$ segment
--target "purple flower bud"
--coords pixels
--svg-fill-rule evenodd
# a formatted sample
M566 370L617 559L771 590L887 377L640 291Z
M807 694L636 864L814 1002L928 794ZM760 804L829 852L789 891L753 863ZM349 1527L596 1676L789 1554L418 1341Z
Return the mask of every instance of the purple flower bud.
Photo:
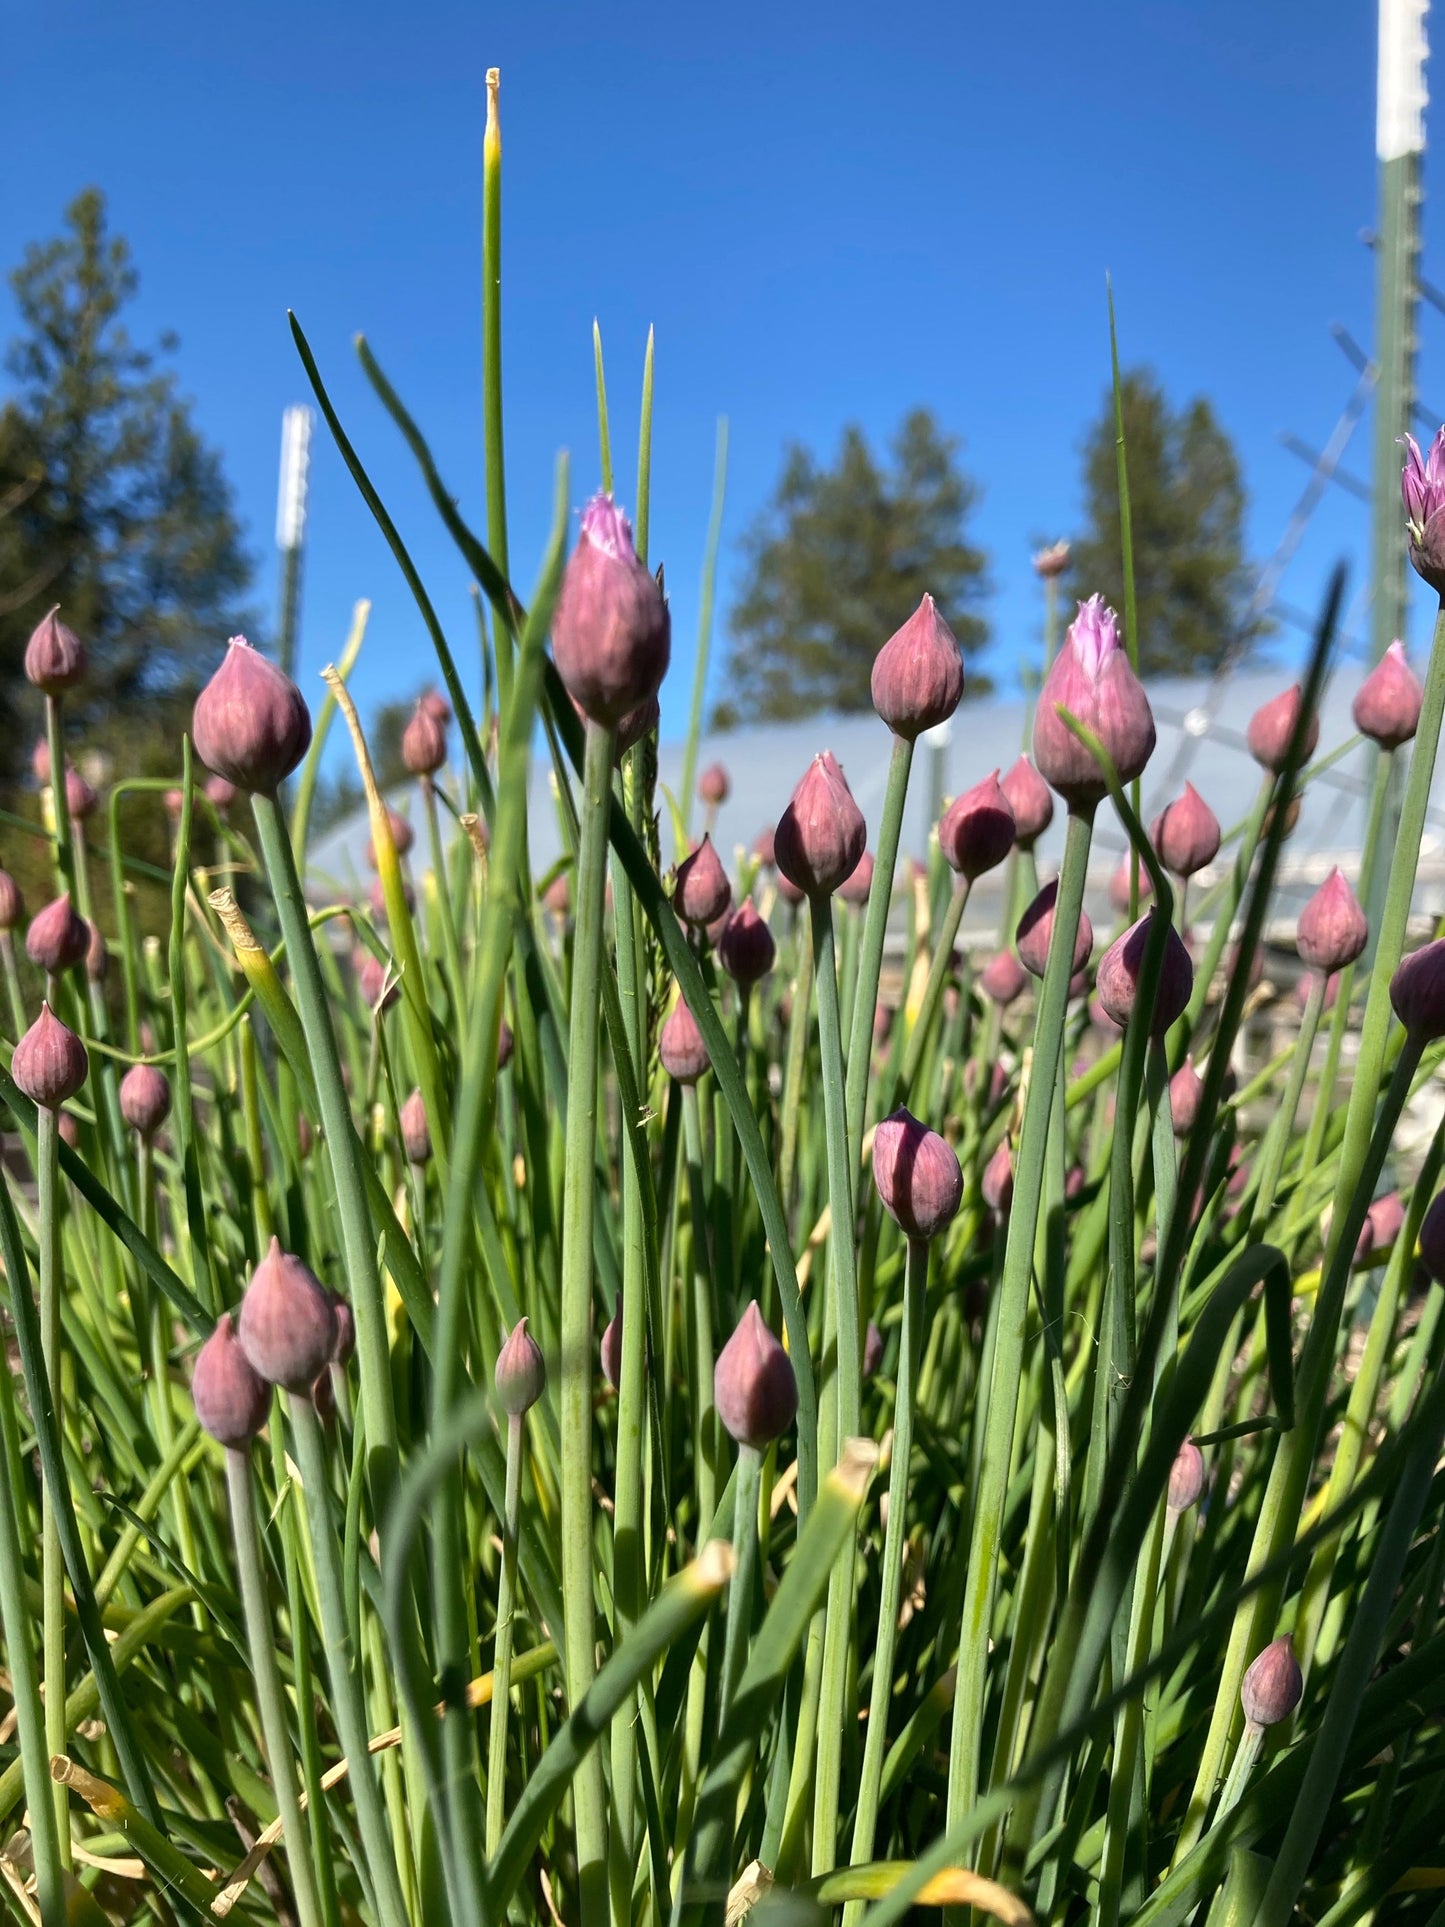
M1106 1011L1122 1028L1133 1010L1152 921L1158 913L1153 908L1110 946L1100 961L1097 979L1098 998ZM1174 927L1168 926L1150 1017L1152 1036L1161 1038L1186 1009L1193 986L1193 964Z
M567 870L562 870L550 883L543 895L543 905L560 921L565 921L570 911L570 888Z
M909 1238L931 1240L946 1228L958 1211L962 1196L962 1175L957 1156L943 1137L927 1128L902 1105L876 1127L873 1146L873 1178L882 1204Z
M752 1301L717 1358L714 1375L714 1395L718 1416L734 1441L760 1451L765 1448L791 1426L797 1411L797 1387L794 1371L788 1356L763 1319L756 1302Z
M945 812L938 826L939 846L946 861L955 872L971 882L1003 862L1015 840L1017 820L996 768L991 775L957 797Z
M664 1068L676 1082L686 1085L695 1084L709 1067L710 1060L705 1043L695 1018L683 997L679 995L659 1035L659 1057Z
M993 1002L1004 1008L1016 1000L1027 986L1027 975L1014 951L1005 949L996 953L980 974L979 981L980 987Z
M237 1320L240 1343L251 1366L265 1381L305 1396L335 1354L336 1326L330 1295L300 1258L283 1252L274 1236L265 1259L257 1266L243 1296Z
M1217 818L1191 783L1186 782L1182 795L1163 810L1151 826L1151 840L1163 866L1177 876L1187 878L1206 868L1217 855L1221 840L1221 828Z
M436 721L445 729L453 721L451 709L446 699L432 687L423 691L418 701Z
M1266 770L1277 775L1284 770L1292 738L1302 709L1303 693L1298 683L1259 707L1247 727L1247 744L1252 756ZM1319 722L1317 712L1308 721L1301 750L1301 762L1313 753L1319 738Z
M787 876L779 869L777 875L779 893L783 900L795 908L806 901L806 893L802 890Z
M1010 1211L1014 1191L1014 1179L1012 1161L1007 1141L1001 1141L986 1164L980 1182L980 1190L986 1204L1002 1217Z
M522 1317L513 1328L498 1355L495 1368L494 1381L500 1405L509 1417L520 1418L541 1398L546 1382L545 1363L540 1349L527 1330L527 1317Z
M670 660L670 616L661 588L635 552L631 525L607 494L597 494L583 512L580 538L568 564L552 621L553 655L559 673L571 696L596 723L613 726L658 694Z
M1074 807L1092 807L1108 793L1103 773L1094 757L1055 711L1062 707L1096 736L1124 783L1141 774L1155 746L1155 729L1147 697L1118 641L1116 616L1097 594L1084 602L1046 679L1035 716L1033 734L1034 757L1042 777Z
M39 624L30 637L24 654L24 672L31 684L48 695L55 695L73 687L83 679L86 669L85 650L75 633L58 620L58 604Z
M18 1089L40 1107L54 1111L83 1087L88 1074L88 1055L82 1041L52 1013L48 1002L44 1002L39 1016L15 1046L9 1071Z
M1170 1080L1169 1095L1173 1134L1180 1139L1186 1138L1193 1130L1202 1105L1204 1086L1196 1070L1191 1056L1186 1056L1184 1062Z
M854 868L837 889L840 899L857 907L866 906L870 895L875 867L873 854L865 849Z
M704 928L726 913L731 901L731 885L709 836L705 834L700 844L678 865L672 901L678 916L695 928Z
M1133 884L1133 866L1130 855L1126 853L1121 859L1110 879L1109 891L1111 906L1119 915L1129 914ZM1138 873L1138 899L1140 903L1146 902L1152 895L1152 883L1147 870L1141 863Z
M842 771L830 751L817 755L799 782L775 832L775 856L780 873L807 896L830 896L853 872L865 850L867 830Z
M1035 571L1043 580L1056 579L1067 571L1070 559L1070 546L1068 542L1060 540L1035 553L1032 560Z
M424 1166L431 1159L432 1147L427 1114L421 1091L417 1087L400 1108L399 1125L405 1155L410 1163L417 1166Z
M1248 1723L1260 1728L1276 1724L1288 1717L1299 1703L1303 1692L1303 1677L1294 1653L1291 1637L1285 1635L1276 1639L1259 1654L1246 1671L1241 1682L1241 1703Z
M604 1329L600 1343L600 1360L603 1377L614 1392L619 1390L622 1370L623 1316L620 1297L616 1303L613 1316Z
M761 869L775 869L775 843L776 825L766 825L758 834L755 840L752 853Z
M657 729L660 721L660 707L657 697L653 696L623 717L616 727L616 759L619 766L626 753L645 737Z
M433 775L445 764L447 752L445 726L425 703L419 699L413 715L403 731L401 742L401 759L408 772L417 777Z
M728 918L717 944L718 957L723 969L740 985L750 985L759 981L771 971L775 960L776 948L771 930L750 898L745 900Z
M864 1337L862 1357L862 1374L865 1380L874 1377L882 1364L884 1352L884 1339L876 1323L871 1320L867 1324Z
M1371 1228L1373 1247L1382 1251L1391 1247L1399 1236L1405 1221L1405 1210L1398 1191L1392 1190L1374 1199L1369 1207L1366 1220Z
M1418 574L1439 593L1445 593L1445 522L1441 519L1445 504L1445 426L1438 432L1425 459L1413 437L1406 434L1407 459L1402 474L1402 496L1406 512L1410 559Z
M697 792L700 800L710 808L718 808L728 800L731 792L730 774L721 762L711 765L702 772L697 781Z
M964 685L963 663L956 639L937 609L932 596L925 594L917 610L879 651L871 674L871 693L875 710L895 733L909 741L952 716L962 697Z
M332 1364L345 1368L354 1354L356 1343L356 1336L354 1316L349 1302L337 1292L331 1290L328 1295L332 1310L335 1328L335 1337Z
M394 980L390 981L387 966L369 951L362 951L356 966L357 983L363 1002L373 1010L385 1010L394 1005L399 994L399 986Z
M1431 1277L1438 1283L1445 1284L1445 1190L1441 1190L1431 1202L1423 1217L1418 1240L1420 1257Z
M147 1142L153 1139L168 1115L171 1107L171 1088L165 1075L155 1066L138 1064L130 1068L120 1082L118 1097L121 1114L126 1124Z
M15 928L23 916L23 901L18 885L9 873L0 868L0 932L7 932Z
M272 794L301 761L311 741L311 722L307 706L296 684L239 636L229 639L225 659L195 701L191 731L197 753L206 766L246 792Z
M163 808L174 825L179 823L185 807L185 792L176 786L164 791L162 797Z
M314 1142L314 1134L310 1122L303 1113L298 1112L296 1120L297 1148L300 1159L304 1161L310 1156Z
M1389 993L1395 1013L1415 1042L1422 1045L1445 1035L1445 938L1424 945L1402 961L1391 980Z
M1393 750L1413 739L1417 729L1423 700L1422 687L1410 668L1401 642L1397 640L1390 643L1382 658L1356 693L1352 706L1352 716L1358 730L1383 748Z
M230 1312L221 1315L196 1357L191 1384L194 1408L202 1429L224 1446L235 1450L248 1445L268 1421L272 1389L252 1368L235 1333Z
M1203 1492L1206 1473L1202 1452L1192 1439L1186 1439L1179 1449L1169 1476L1166 1502L1169 1512L1181 1513L1196 1504Z
M1016 931L1016 943L1019 959L1030 973L1040 979L1044 976L1053 933L1058 884L1055 879L1043 887L1023 914ZM1093 930L1087 913L1081 910L1070 970L1071 976L1083 968L1093 949Z
M90 926L73 909L70 896L67 892L44 907L32 920L26 934L26 950L31 962L51 976L58 976L80 964L86 957L90 941Z
M387 806L386 815L396 853L399 857L405 856L414 845L414 831L408 820ZM373 869L378 868L374 839L369 838L365 850L366 863Z
M1368 938L1368 922L1350 885L1337 865L1301 911L1297 925L1297 949L1303 961L1326 976L1351 964L1364 952Z
M1053 796L1048 786L1025 754L1021 756L1002 778L1000 786L1013 812L1015 820L1015 842L1020 850L1030 851L1052 822L1054 811Z
M88 936L85 963L88 980L97 983L104 982L109 966L109 955L103 934L95 921L87 921Z
M204 787L204 795L218 813L224 814L234 805L240 793L236 785L228 781L225 777L214 774L207 778Z
M65 782L67 814L73 822L83 822L93 814L98 804L99 799L96 791L76 769L67 768Z

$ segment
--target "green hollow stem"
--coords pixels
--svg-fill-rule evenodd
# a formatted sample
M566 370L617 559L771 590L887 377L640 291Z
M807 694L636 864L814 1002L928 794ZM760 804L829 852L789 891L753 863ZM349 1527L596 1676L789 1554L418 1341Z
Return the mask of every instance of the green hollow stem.
M510 1414L508 1420L503 1528L503 1555L498 1585L496 1634L487 1758L486 1851L489 1860L495 1856L505 1823L505 1777L514 1627L521 1474L525 1421L521 1414Z
M568 1063L568 1103L564 1164L560 1326L562 1369L560 1393L562 1581L565 1665L569 1706L582 1706L596 1674L593 1555L592 1440L592 1375L593 1243L605 875L615 731L591 721L587 725L578 859ZM574 1801L583 1927L602 1927L608 1918L608 1810L600 1753L591 1747L578 1764Z
M1004 1510L1023 1367L1023 1346L1052 1105L1062 1053L1069 982L1086 878L1094 810L1071 809L1055 907L1052 938L1035 1021L1033 1066L1015 1166L1015 1186L1001 1281L986 1430L973 1515L950 1746L946 1825L952 1830L978 1798L988 1671L988 1640L997 1583Z
M306 1397L290 1395L287 1406L301 1474L334 1718L349 1765L348 1779L355 1803L363 1853L376 1897L379 1927L407 1927L408 1919L374 1759L368 1748L369 1732L364 1686L347 1612L339 1544L330 1511L330 1487L323 1434L317 1414Z
M937 1010L941 1002L961 921L970 895L970 880L961 876L956 879L940 927L920 1005L908 1037L896 1096L906 1103L913 1087ZM890 1092L888 1102L896 1093Z
M12 936L10 931L0 932L0 969L3 969L14 1039L18 1041L27 1027L26 1015Z
M747 1658L752 1604L759 1566L758 1507L762 1460L759 1450L745 1443L739 1446L734 1501L733 1536L734 1568L730 1584L718 1712L719 1728L723 1725L735 1696Z
M255 1508L248 1452L228 1448L225 1454L227 1482L248 1650L256 1690L266 1754L279 1816L282 1822L292 1885L300 1927L321 1927L323 1918L308 1850L308 1837L297 1787L285 1702L267 1600L261 1544Z
M42 1350L57 1434L64 1437L61 1295L63 1287L58 1164L58 1113L43 1104L37 1110L38 1298ZM67 1751L65 1664L65 1573L55 1499L46 1480L42 1492L42 1640L45 1689L45 1743L51 1758ZM55 1814L62 1865L72 1865L68 1794L63 1787L53 1784L49 1792Z
M459 1014L463 1004L463 978L460 948L436 800L435 787L430 777L423 776L419 781L427 823L433 870L436 881L443 941L453 1009Z
M915 1397L924 1329L929 1247L927 1240L909 1238L907 1246L899 1368L894 1413L888 1493L888 1513L882 1561L879 1608L868 1719L850 1859L855 1867L872 1859L887 1743L902 1584ZM862 1915L862 1903L852 1902L844 1913L844 1927L856 1927Z
M847 1062L846 1100L848 1171L856 1173L860 1162L872 1051L874 1015L914 745L911 739L895 735L875 849L875 864L865 919L853 1003ZM851 1436L853 1428L844 1422L840 1436Z

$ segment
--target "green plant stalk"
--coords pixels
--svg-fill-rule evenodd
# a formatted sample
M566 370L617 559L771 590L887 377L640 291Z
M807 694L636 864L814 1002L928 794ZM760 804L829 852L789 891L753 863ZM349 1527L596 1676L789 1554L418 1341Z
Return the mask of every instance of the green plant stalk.
M329 690L314 719L312 741L303 765L291 814L291 832L298 870L305 872L310 815L323 752L337 708L336 696ZM354 604L351 629L336 668L343 683L349 678L365 638L372 603L363 597Z
M501 193L502 149L499 109L500 75L495 67L487 72L487 108L483 154L482 299L483 410L486 492L489 548L503 574L509 574L503 424L501 340ZM496 647L499 699L504 711L511 694L511 645L505 610L497 608Z
M524 1429L524 1416L515 1414L508 1416L505 1502L503 1520L503 1553L498 1585L496 1630L488 1746L486 1810L486 1853L489 1861L495 1858L502 1836L505 1818L507 1731L509 1712L514 1629L518 1530L520 1522L520 1492Z
M687 1173L692 1279L692 1354L691 1358L694 1498L697 1516L696 1539L702 1544L713 1532L718 1470L718 1430L714 1399L715 1338L714 1321L714 1291L707 1240L708 1230L700 1104L696 1085L682 1086L683 1136ZM679 1846L685 1844L686 1827L682 1824L691 1811L699 1783L706 1695L708 1628L704 1626L689 1677L683 1728L684 1795L679 1801Z
M433 870L436 879L444 950L453 1010L460 1013L464 999L464 982L459 941L436 803L435 786L430 776L422 776L418 782L427 823Z
M172 1121L183 1178L193 1291L213 1316L218 1308L194 1130L189 1051L187 1045L188 1004L185 959L185 906L189 875L189 858L193 800L191 740L183 735L183 800L177 828L168 953L168 973L175 1052Z
M69 815L66 779L66 763L62 714L62 697L47 693L45 700L47 750L50 761L49 797L54 829L57 882L61 892L74 891L76 887L72 824Z
M7 930L0 933L0 964L3 968L8 997L13 1035L17 1042L28 1026L11 932Z
M719 1727L724 1724L740 1683L747 1657L753 1597L758 1578L759 1556L758 1517L762 1456L757 1449L745 1443L739 1446L733 1508L733 1540L734 1570L730 1581L722 1671L717 1716Z
M894 736L875 851L875 864L864 925L848 1044L845 1113L847 1124L847 1167L850 1174L859 1170L867 1099L875 1007L914 745L911 739ZM844 1422L841 1436L850 1436L855 1428ZM840 1369L844 1356L840 1345Z
M601 489L610 497L614 491L614 486L602 343L599 324L595 316L592 331L598 416Z
M64 1382L60 1306L63 1287L58 1170L58 1117L56 1111L44 1105L38 1107L37 1144L39 1319L46 1375L57 1432L64 1431ZM42 1484L43 1675L45 1683L45 1743L51 1757L67 1751L65 1668L65 1574L57 1515L57 1498L47 1478ZM72 1863L68 1796L63 1788L53 1784L50 1790L62 1865L68 1868Z
M1260 1178L1250 1221L1252 1233L1269 1223L1276 1193L1293 1132L1299 1104L1308 1074L1324 1002L1326 980L1321 972L1312 969L1307 998L1283 1099L1267 1135Z
M650 324L645 348L639 419L639 446L634 527L635 548L640 560L647 562L650 533L650 499L655 353L655 330Z
M288 1723L267 1599L261 1543L255 1511L248 1452L228 1448L225 1454L227 1481L248 1648L275 1799L284 1830L289 1867L300 1927L319 1927L323 1918L307 1847L307 1836L296 1783Z
M880 1598L867 1729L850 1857L855 1866L869 1861L873 1854L893 1686L903 1568L916 1389L924 1329L929 1247L927 1240L910 1238L907 1244L902 1325L889 1474L888 1515L882 1559ZM856 1927L862 1908L853 1902L844 1914L844 1927Z
M811 945L800 942L796 947L797 960L793 986L780 1114L781 1136L778 1165L778 1190L784 1213L790 1211L796 1162L803 1076L805 1072L813 980L813 959Z
M1085 884L1093 818L1093 809L1070 812L1049 955L1036 1015L1033 1064L1016 1161L1015 1188L999 1294L999 1320L989 1395L989 1415L972 1522L951 1739L946 1825L950 1831L977 1802L987 1683L989 1634L997 1583L1003 1517L1023 1363L1023 1346L1051 1111L1062 1052L1069 980Z
M1137 1784L1145 1709L1142 1694L1127 1701L1119 1715L1111 1770L1097 1916L1100 1927L1113 1927L1120 1917L1120 1904L1126 1876L1126 1858L1139 1856L1144 1842L1139 1838L1142 1817L1136 1810ZM1150 1534L1144 1564L1135 1579L1124 1671L1126 1678L1138 1674L1149 1658L1167 1521L1165 1506L1160 1505Z
M952 960L954 945L971 890L970 880L961 876L956 879L938 933L923 994L906 1045L897 1095L905 1104L911 1094L936 1013L939 1007ZM890 1091L886 1103L896 1094Z
M680 800L684 826L690 833L695 794L697 754L702 725L712 630L717 561L719 552L726 484L728 449L728 418L718 417L713 492L704 555L700 595L698 637L688 731L685 745Z
M568 1703L574 1713L582 1707L596 1674L592 1496L592 1362L593 1244L605 870L616 730L589 721L587 725L573 952L562 1228L560 1420L561 1424L562 1584ZM578 1765L574 1801L583 1927L602 1927L608 1917L608 1810L600 1753L590 1747Z

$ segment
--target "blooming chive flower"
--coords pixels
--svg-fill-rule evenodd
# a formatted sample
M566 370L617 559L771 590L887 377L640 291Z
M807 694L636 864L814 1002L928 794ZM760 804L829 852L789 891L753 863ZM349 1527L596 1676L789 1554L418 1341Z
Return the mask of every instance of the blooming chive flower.
M1093 733L1112 762L1120 780L1126 782L1141 774L1155 746L1155 730L1148 700L1119 642L1116 616L1099 594L1082 603L1046 680L1035 717L1033 736L1034 759L1043 778L1075 808L1091 808L1108 793L1103 771L1092 754L1057 713L1062 708Z
M1439 593L1445 594L1445 466L1445 425L1436 434L1427 456L1423 457L1413 435L1403 437L1408 454L1402 473L1402 496L1406 512L1410 559L1418 574Z

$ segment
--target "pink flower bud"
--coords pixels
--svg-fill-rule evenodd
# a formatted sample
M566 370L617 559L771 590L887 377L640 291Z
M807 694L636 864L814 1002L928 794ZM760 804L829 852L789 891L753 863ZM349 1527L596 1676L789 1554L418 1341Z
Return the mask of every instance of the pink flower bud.
M513 1328L498 1355L493 1376L499 1404L509 1417L520 1418L539 1400L545 1388L546 1374L542 1352L527 1330L527 1317L522 1317Z
M875 867L873 854L865 849L857 864L840 886L838 892L840 899L857 907L866 906L870 895Z
M1171 1079L1169 1087L1169 1097L1173 1132L1176 1138L1184 1139L1193 1131L1203 1101L1204 1085L1196 1070L1191 1056L1186 1056L1185 1061Z
M613 1391L619 1391L622 1369L623 1325L622 1305L620 1297L616 1302L613 1316L604 1329L600 1343L600 1362L604 1379Z
M1418 1240L1420 1257L1431 1277L1438 1283L1445 1284L1445 1190L1441 1190L1431 1202L1423 1217Z
M1327 976L1351 964L1364 952L1368 938L1368 922L1350 885L1337 865L1301 911L1297 926L1297 947L1301 960Z
M23 916L23 902L19 888L14 879L8 872L0 868L0 932L7 932L15 928Z
M1277 775L1285 768L1290 744L1302 709L1303 697L1300 685L1296 684L1260 707L1251 719L1247 729L1247 744L1252 756L1266 770ZM1317 712L1308 721L1300 754L1302 764L1313 752L1319 740L1319 722Z
M1121 1035L1124 1027L1109 1011L1096 996L1092 996L1088 1004L1088 1018L1091 1025L1111 1043ZM1085 972L1071 982L1070 991L1073 996L1076 984L1088 985Z
M1035 553L1032 559L1034 570L1043 580L1056 579L1067 571L1070 558L1070 546L1068 542L1060 540Z
M720 762L711 765L702 771L697 783L697 792L700 800L710 808L718 808L728 800L731 792L730 776L725 766Z
M830 751L817 755L799 782L775 832L775 856L780 873L806 896L830 896L849 877L864 853L867 830L842 771Z
M551 882L543 894L543 905L560 921L565 921L570 911L570 889L568 871L562 870Z
M379 876L374 879L369 891L368 901L374 919L379 923L389 923L385 888ZM415 894L409 882L403 878L401 894L409 912L415 910Z
M1000 786L1014 814L1015 822L1015 841L1019 850L1030 851L1052 822L1054 811L1053 797L1048 786L1025 754L1021 755L1002 778Z
M762 869L775 869L775 843L776 825L767 825L759 832L753 847L753 854Z
M419 703L435 721L445 728L452 722L452 711L446 699L435 688L427 688L420 697Z
M354 1354L356 1341L354 1316L349 1302L337 1292L331 1290L328 1295L332 1310L335 1327L335 1338L332 1363L343 1368L348 1364Z
M728 918L717 945L719 962L730 977L739 984L750 985L759 981L772 970L776 949L771 930L749 897Z
M218 813L223 814L233 806L240 793L235 785L222 776L213 774L207 778L204 787L204 795Z
M635 552L631 525L607 494L597 494L583 512L580 538L568 564L552 621L553 653L557 669L571 696L595 722L612 727L658 693L670 659L670 616L661 588Z
M1260 1653L1245 1672L1241 1685L1241 1703L1248 1723L1261 1728L1276 1724L1288 1717L1299 1703L1303 1692L1303 1677L1294 1654L1291 1637L1285 1635L1275 1640Z
M626 753L645 737L659 728L660 708L658 697L654 696L623 717L616 727L616 759L619 766Z
M1109 891L1111 907L1120 915L1128 915L1131 905L1133 866L1130 854L1126 853L1121 859L1111 877ZM1152 883L1146 868L1141 863L1138 873L1138 902L1145 903L1152 895Z
M194 1408L202 1429L223 1445L234 1450L248 1445L268 1421L271 1401L271 1387L252 1369L238 1340L229 1311L222 1314L197 1355L193 1369L191 1387Z
M940 849L951 869L971 882L1003 862L1015 840L1017 820L996 768L992 774L956 798L941 818L938 831Z
M696 1084L708 1068L710 1061L705 1043L695 1018L683 997L679 995L660 1032L658 1045L660 1061L667 1072L677 1082L686 1085Z
M152 1140L168 1115L171 1107L171 1088L165 1075L155 1066L138 1064L130 1068L120 1082L118 1097L121 1114L126 1124L146 1141Z
M373 1010L385 1010L394 1005L399 994L399 985L394 981L388 981L389 974L386 965L368 951L362 951L356 966L356 972L358 987L364 1003Z
M162 797L163 808L173 824L179 823L185 807L185 793L180 787L174 787L164 791Z
M1012 1160L1007 1141L1000 1143L986 1164L980 1182L980 1190L985 1203L1001 1216L1008 1215L1014 1193L1014 1180Z
M884 1354L884 1339L876 1323L871 1320L867 1324L864 1336L862 1358L862 1374L865 1380L873 1378L877 1373L882 1363Z
M407 771L414 776L431 776L445 764L447 752L445 727L423 700L418 700L414 713L403 731L401 742L401 759Z
M413 1091L401 1107L399 1114L399 1126L405 1155L410 1163L417 1166L425 1165L431 1158L432 1146L425 1104L419 1087Z
M1406 512L1410 559L1418 574L1440 594L1445 591L1445 518L1445 427L1434 438L1428 457L1423 458L1413 436L1404 436L1408 456L1402 474L1402 496Z
M86 667L85 651L76 634L57 619L58 604L40 623L29 638L24 655L24 672L31 684L48 695L55 695L73 687L84 678Z
M1186 1439L1179 1449L1169 1476L1166 1504L1170 1512L1181 1513L1196 1504L1204 1489L1206 1472L1202 1453L1192 1439Z
M414 841L414 832L409 821L388 806L386 810L386 815L396 852L399 857L404 856L412 849ZM369 838L366 846L365 855L367 865L373 869L378 867L374 840Z
M31 768L37 785L43 788L50 784L50 754L47 737L41 736L35 743L31 757Z
M678 916L695 928L704 928L726 913L732 898L731 885L709 836L705 834L701 843L678 865L672 901Z
M1058 884L1055 879L1043 887L1023 914L1016 932L1016 943L1019 959L1030 973L1040 979L1044 976L1053 933ZM1093 949L1093 930L1087 913L1081 910L1070 970L1071 976L1083 968Z
M1097 989L1101 1004L1121 1027L1126 1024L1133 1009L1150 931L1157 910L1151 910L1110 946L1099 964ZM1193 964L1174 927L1168 926L1150 1017L1151 1035L1161 1038L1186 1009L1193 986Z
M73 909L70 896L67 892L44 907L32 920L26 935L26 950L31 962L51 976L57 976L81 963L87 954L90 940L89 925Z
M797 1409L797 1387L794 1371L787 1354L767 1326L755 1301L750 1302L738 1325L717 1358L714 1375L714 1395L718 1415L729 1434L738 1443L762 1451L792 1425Z
M875 710L896 735L910 740L951 717L961 700L964 686L963 663L955 636L939 613L931 595L925 594L917 610L879 651L871 674L871 693Z
M97 807L99 799L96 791L76 769L67 768L65 781L67 814L73 822L83 822L91 816Z
M1217 818L1191 783L1186 782L1183 793L1160 813L1151 827L1151 840L1163 866L1177 876L1187 878L1206 868L1217 855L1221 841L1221 829Z
M1392 1246L1402 1231L1405 1220L1405 1210L1398 1191L1393 1190L1374 1199L1369 1207L1366 1220L1372 1231L1374 1248L1382 1251Z
M1084 602L1046 679L1035 715L1033 734L1034 757L1042 777L1074 807L1092 807L1108 793L1103 773L1094 757L1056 712L1062 707L1096 736L1124 783L1141 774L1155 746L1155 729L1147 698L1119 643L1116 617L1098 594Z
M250 1366L263 1380L304 1396L332 1359L336 1343L336 1323L330 1295L300 1258L283 1252L274 1236L265 1259L257 1266L243 1296L237 1322L240 1343Z
M87 921L88 938L85 965L89 981L99 983L104 981L109 967L109 955L103 934L95 921Z
M224 660L195 701L191 733L199 757L213 771L247 792L272 794L301 761L311 741L311 721L305 701L295 683L239 636L229 640Z
M9 1071L18 1089L40 1107L55 1111L82 1088L88 1075L88 1055L82 1041L52 1013L48 1002L44 1002L39 1016L15 1046Z
M1027 985L1027 974L1014 952L1006 949L997 953L984 968L979 977L980 988L995 1003L1004 1009L1022 994Z
M1389 993L1395 1013L1415 1041L1423 1044L1445 1036L1445 938L1424 945L1402 961L1391 980Z
M1352 716L1358 730L1383 748L1393 750L1413 739L1417 729L1423 700L1423 689L1410 668L1401 641L1395 640L1390 644L1382 657L1355 695L1352 705Z
M946 1228L956 1214L962 1198L962 1175L957 1156L943 1137L927 1128L902 1105L876 1126L873 1148L873 1178L882 1204L910 1239L931 1240Z

